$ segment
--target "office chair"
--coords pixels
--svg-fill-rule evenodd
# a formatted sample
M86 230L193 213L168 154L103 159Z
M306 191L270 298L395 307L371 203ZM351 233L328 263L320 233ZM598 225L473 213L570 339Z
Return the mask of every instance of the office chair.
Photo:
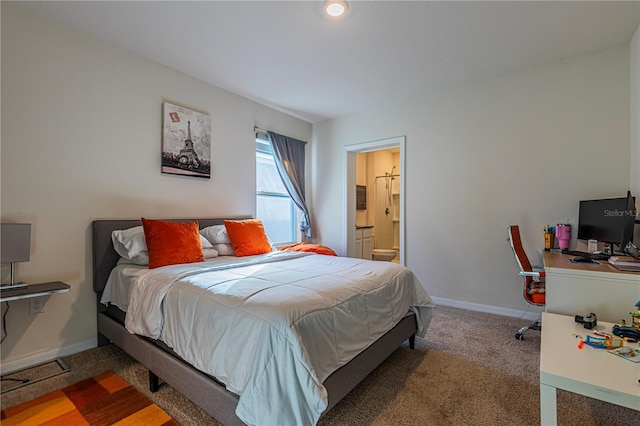
M523 248L518 225L512 225L508 227L509 241L517 262L520 269L520 274L523 278L523 291L524 299L530 304L537 306L545 306L545 282L544 284L545 273L540 266L532 266ZM534 330L541 330L541 321L536 321L529 326L519 329L515 336L519 340L524 340L524 331L529 329Z

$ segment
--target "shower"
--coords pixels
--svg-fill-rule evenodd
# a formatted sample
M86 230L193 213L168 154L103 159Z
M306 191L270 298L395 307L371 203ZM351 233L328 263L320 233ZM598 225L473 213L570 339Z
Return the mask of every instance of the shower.
M391 209L393 205L393 182L399 175L394 173L395 167L397 166L393 165L391 171L392 172L385 172L385 174L381 176L376 176L376 182L378 178L379 179L384 179L385 183L385 195L384 199L385 205L385 216L391 214Z
M396 158L393 158L393 153L388 152L379 156L378 160L383 169L378 169L380 174L375 177L376 187L376 210L374 232L374 259L378 260L390 260L396 257L399 249L399 187L400 175L397 169ZM381 259L381 257L387 257L388 259Z
M393 180L395 179L394 172L396 166L393 165L390 173L385 171L385 188L386 194L385 207L386 205L385 215L390 215L390 208L393 204L392 195L393 197Z

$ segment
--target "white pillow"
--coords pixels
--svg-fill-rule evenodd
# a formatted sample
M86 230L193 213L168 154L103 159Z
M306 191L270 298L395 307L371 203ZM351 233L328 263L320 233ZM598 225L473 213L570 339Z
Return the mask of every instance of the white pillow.
M123 230L116 230L112 232L112 240L115 251L126 261L122 263L132 263L140 265L148 265L149 260L143 226L135 227ZM218 256L218 252L214 249L212 244L201 234L200 239L203 250L203 254L205 258L213 258Z
M149 258L148 251L144 251L129 259L123 258L122 257L123 261L122 263L132 263L134 264L147 266L149 263Z
M219 254L217 250L213 248L203 248L203 255L205 259L208 259L218 257Z
M200 239L203 250L205 249L209 249L213 248L213 246L204 236L200 235Z
M119 255L123 258L130 260L143 252L148 252L145 239L144 231L142 226L135 227L123 230L116 230L112 232L112 240L114 248Z
M223 256L235 256L235 252L231 244L229 243L223 244L225 243L221 243L217 244L213 244L213 248L218 251L218 255Z
M206 227L200 230L200 234L204 236L211 244L230 244L230 242L225 225L215 225L213 226Z

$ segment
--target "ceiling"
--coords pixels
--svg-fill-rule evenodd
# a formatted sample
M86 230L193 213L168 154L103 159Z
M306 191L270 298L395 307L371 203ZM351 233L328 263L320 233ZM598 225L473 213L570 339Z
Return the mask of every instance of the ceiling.
M350 1L347 15L336 20L323 15L322 1L114 1L30 2L21 3L27 8L139 55L239 95L311 122L318 122L352 114L515 71L558 61L566 57L602 49L630 41L640 22L640 1L586 1L497 1Z

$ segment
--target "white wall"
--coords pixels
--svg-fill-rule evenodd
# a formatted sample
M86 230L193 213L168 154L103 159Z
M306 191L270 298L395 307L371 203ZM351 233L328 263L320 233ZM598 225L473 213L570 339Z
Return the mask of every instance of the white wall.
M406 135L406 264L417 274L431 296L517 310L526 308L514 258L506 241L506 229L509 224L521 224L525 247L532 257L543 245L543 225L569 222L576 225L579 199L625 195L630 177L629 154L629 45L624 46L569 59L559 63L510 74L445 92L422 97L401 105L389 106L352 116L320 123L314 127L313 168L313 188L317 233L324 243L341 253L345 252L342 224L346 222L343 204L344 146Z
M15 4L2 2L2 77L2 157L1 161L2 221L32 223L31 261L17 265L18 278L32 283L59 280L71 284L71 293L52 296L46 303L45 314L29 315L27 301L13 301L6 319L8 336L2 344L2 368L67 351L86 349L96 338L96 307L91 278L90 224L93 219L116 218L220 217L255 214L255 149L253 124L303 140L311 140L311 125L70 30L25 11ZM212 123L212 178L208 180L160 174L161 108L164 99L210 113Z

